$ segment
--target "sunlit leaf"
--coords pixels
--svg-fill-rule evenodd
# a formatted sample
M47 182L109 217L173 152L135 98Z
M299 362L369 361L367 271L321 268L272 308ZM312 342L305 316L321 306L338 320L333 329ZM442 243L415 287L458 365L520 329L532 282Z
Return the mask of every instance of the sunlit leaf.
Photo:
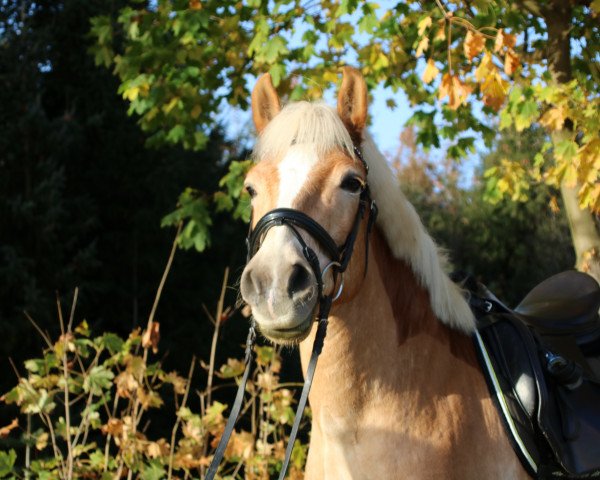
M474 33L473 31L469 30L463 43L464 54L470 62L474 57L478 55L483 51L485 44L485 40L483 35L477 32Z
M427 84L431 83L435 79L439 73L439 69L436 66L434 60L430 58L427 62L426 67L423 73L422 78L423 82Z

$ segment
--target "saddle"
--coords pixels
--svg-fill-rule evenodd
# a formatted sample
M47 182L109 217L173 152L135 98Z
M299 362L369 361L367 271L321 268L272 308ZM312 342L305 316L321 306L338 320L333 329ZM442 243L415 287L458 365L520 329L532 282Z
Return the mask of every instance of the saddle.
M546 479L583 478L600 478L600 320L598 312L600 308L600 286L591 276L575 271L567 271L547 279L534 288L516 308L509 309L480 283L471 289L469 301L478 321L474 339L481 366L514 448L526 469L535 478Z

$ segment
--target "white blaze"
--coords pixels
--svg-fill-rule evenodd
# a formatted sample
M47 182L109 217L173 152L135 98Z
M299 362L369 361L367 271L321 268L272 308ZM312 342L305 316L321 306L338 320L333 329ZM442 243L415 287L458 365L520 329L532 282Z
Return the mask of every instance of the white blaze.
M277 203L277 208L292 208L293 202L296 197L305 183L311 170L318 160L318 156L314 146L307 144L302 145L292 145L278 166L279 178L279 195Z

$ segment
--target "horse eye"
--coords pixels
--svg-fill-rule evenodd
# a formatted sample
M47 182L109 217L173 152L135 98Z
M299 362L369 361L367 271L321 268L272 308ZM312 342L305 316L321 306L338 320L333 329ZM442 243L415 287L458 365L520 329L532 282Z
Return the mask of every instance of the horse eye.
M357 193L363 189L364 185L363 181L359 178L355 176L349 176L344 177L340 186L342 189L347 191L351 193Z
M254 198L257 194L256 190L250 185L245 185L245 187L244 187L248 194L249 194L250 198Z

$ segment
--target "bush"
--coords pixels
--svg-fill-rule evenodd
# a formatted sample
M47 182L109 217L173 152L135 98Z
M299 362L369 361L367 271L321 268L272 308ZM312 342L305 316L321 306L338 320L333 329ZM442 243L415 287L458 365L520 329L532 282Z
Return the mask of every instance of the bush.
M60 337L54 341L38 327L46 345L40 357L27 360L24 365L26 373L14 388L0 398L4 403L18 405L26 426L21 428L20 417L0 430L0 437L14 436L20 430L23 458L13 449L0 451L0 478L89 478L93 479L134 478L149 479L202 478L224 429L227 406L213 399L213 391L228 386L235 386L244 371L244 362L233 357L216 369L215 358L220 325L234 309L224 307L223 302L228 275L226 270L221 296L214 315L208 315L215 326L209 363L193 359L186 377L163 369L160 361L150 361L158 353L159 325L153 317L170 266L169 262L157 294L154 307L145 330L134 329L125 340L112 332L93 336L85 319L74 326L77 295L76 290L69 318L65 321L59 304ZM275 347L255 345L256 366L246 388L247 395L242 410L243 417L231 438L219 471L219 479L268 479L280 471L289 431L294 419L292 384L281 384L279 376L281 361L280 351ZM301 478L308 446L297 440L291 463L290 478ZM157 416L173 418L169 435L151 432L149 419ZM192 394L192 380L198 363L208 372L206 386ZM167 411L172 404L174 411Z

